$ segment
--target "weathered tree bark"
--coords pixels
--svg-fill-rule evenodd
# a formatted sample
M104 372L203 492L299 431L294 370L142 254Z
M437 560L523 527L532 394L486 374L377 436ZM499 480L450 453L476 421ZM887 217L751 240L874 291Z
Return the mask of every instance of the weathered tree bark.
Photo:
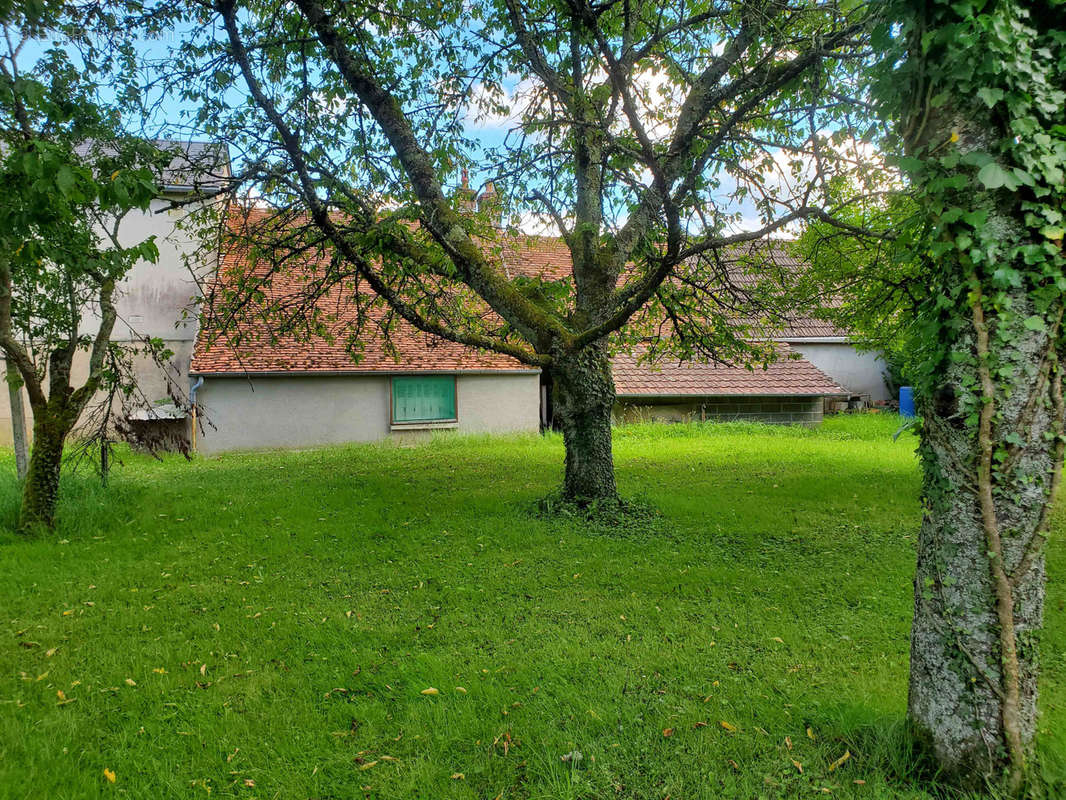
M554 410L564 435L565 457L564 497L581 504L617 498L612 449L611 417L615 394L610 362L605 343L597 343L575 353L561 356L554 360L551 370L554 386Z
M938 335L945 346L935 382L918 393L925 513L919 539L911 649L909 713L915 731L953 782L970 788L1005 779L1008 791L1016 795L1022 789L1036 727L1038 668L1036 636L1042 625L1046 581L1043 548L1048 533L1050 509L1060 481L1063 457L1062 300L1049 310L1035 308L1028 284L1005 288L991 277L998 268L1013 268L1024 275L1026 264L973 264L953 250L928 266L937 286L961 286L959 301L969 307L941 309ZM1030 242L1020 195L1005 191L971 191L956 201L962 208L981 209L989 214L981 234L1002 246L1003 254ZM959 151L988 151L994 133L987 114L944 111L932 114L923 130L923 144L957 140ZM986 296L987 286L995 286L996 298Z
M25 413L21 385L21 378L15 366L8 365L6 369L9 394L9 405L11 414L13 445L15 455L17 477L20 482L24 480L27 474L28 456L28 445L26 435Z
M32 533L38 530L53 528L58 498L60 474L65 441L73 426L71 415L68 410L51 403L34 409L34 439L30 455L27 475L24 483L18 530L24 533Z
M959 407L958 395L976 380L977 334L972 327L958 340L954 352L970 354L972 361L950 365L935 396L921 399L925 514L919 539L912 638L909 708L911 721L940 764L959 784L977 786L1010 769L1011 749L1020 747L1024 761L1036 728L1038 663L1035 635L1042 625L1045 573L1042 545L1047 532L1049 506L1062 457L1061 442L1055 439L1062 427L1061 375L1051 335L1014 331L1005 344L1003 331L996 331L1000 359L1016 359L1022 373L1017 386L1030 388L1007 396L997 392L993 407L999 416L987 442L962 420L976 409ZM993 485L982 464L988 446L1006 454ZM985 524L984 511L990 497L998 532L998 555ZM1005 441L1013 432L1022 438L1023 447Z

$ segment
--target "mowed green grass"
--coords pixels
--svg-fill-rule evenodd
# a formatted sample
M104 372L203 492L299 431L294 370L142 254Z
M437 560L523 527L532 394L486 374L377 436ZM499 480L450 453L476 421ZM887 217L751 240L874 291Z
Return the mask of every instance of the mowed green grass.
M620 490L654 504L663 514L658 528L613 531L536 518L536 503L561 481L563 450L559 437L442 438L417 447L371 446L195 459L127 457L105 490L90 475L67 477L59 531L31 542L0 533L0 798L321 798L785 798L828 792L841 798L931 798L908 751L904 720L919 482L913 435L892 441L896 418L870 416L830 419L818 431L731 425L628 427L615 432ZM1051 796L1066 790L1066 557L1059 514L1051 554L1039 752ZM18 505L9 463L0 477L0 523L11 525Z

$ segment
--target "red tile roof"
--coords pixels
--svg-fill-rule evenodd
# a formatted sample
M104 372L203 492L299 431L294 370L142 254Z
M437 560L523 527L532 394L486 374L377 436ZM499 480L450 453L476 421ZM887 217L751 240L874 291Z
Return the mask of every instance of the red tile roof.
M388 312L380 303L369 303L375 297L366 286L334 285L318 300L319 326L314 332L278 333L277 318L245 313L233 329L220 334L221 301L217 302L248 270L242 252L231 249L223 255L214 283L207 295L191 368L193 374L327 373L497 371L529 370L527 365L495 352L478 351L422 332L402 320L394 321L388 346L379 326ZM692 363L681 364L637 365L639 354L614 357L615 380L619 396L678 395L830 395L847 393L807 361L787 358L787 345L781 345L783 359L763 369ZM512 278L521 275L549 280L572 280L570 252L561 238L517 235L504 238L498 252L505 272ZM275 274L265 292L267 303L277 307L295 307L304 297L308 283L321 273L318 265L304 263ZM351 339L361 314L364 319L356 342ZM814 330L813 320L806 320L797 330ZM806 333L821 336L834 333Z
M750 370L746 367L705 363L662 361L653 364L639 363L641 353L616 355L613 360L613 370L616 392L619 397L718 396L741 395L757 396L798 395L824 396L831 395L848 395L847 391L835 383L811 363L801 358L789 358L790 351L787 345L780 344L780 359L763 368L757 366Z
M530 366L494 351L479 351L423 332L399 318L392 320L388 342L381 328L389 312L366 285L356 288L352 281L334 285L317 300L318 324L312 332L305 325L290 333L278 333L279 313L265 314L244 311L233 326L223 325L226 292L249 273L242 251L232 248L223 254L216 277L206 296L190 371L194 374L252 374L275 373L514 371L531 370ZM291 309L295 318L310 283L322 274L318 264L299 263L275 274L265 290L264 307Z

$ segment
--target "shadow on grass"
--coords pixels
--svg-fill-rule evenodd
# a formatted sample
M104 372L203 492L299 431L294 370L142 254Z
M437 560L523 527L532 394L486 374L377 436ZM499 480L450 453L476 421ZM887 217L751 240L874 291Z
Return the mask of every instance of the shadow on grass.
M112 473L108 486L103 486L99 475L86 468L72 470L65 466L61 478L55 531L53 535L68 539L89 537L128 521L132 512L143 500L144 489L130 484L118 470ZM24 537L16 532L21 499L22 486L17 480L13 466L5 463L0 466L0 545L22 541Z
M961 790L948 781L927 749L913 732L906 718L894 716L873 717L866 708L840 706L831 719L823 720L828 729L837 731L832 740L845 747L857 764L867 772L884 776L887 782L902 796L923 793L945 800L977 800L981 798L1007 800L1007 796L990 784L980 790ZM1066 797L1066 763L1062 755L1047 748L1041 750L1038 743L1037 757L1034 764L1026 797L1037 799Z
M554 492L536 502L533 513L536 518L547 521L567 524L588 535L635 540L654 538L676 538L666 525L664 517L655 505L643 495L628 499L598 500L586 502L564 498L560 492Z

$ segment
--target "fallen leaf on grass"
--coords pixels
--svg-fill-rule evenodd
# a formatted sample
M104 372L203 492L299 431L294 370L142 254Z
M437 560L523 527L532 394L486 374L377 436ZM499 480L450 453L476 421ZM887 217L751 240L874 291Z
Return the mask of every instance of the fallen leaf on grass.
M772 637L772 641L779 643L784 644L784 640L780 637Z
M206 673L207 669L207 664L204 662L201 666L199 671L202 676L207 674Z
M54 656L57 651L58 648L53 647L53 648L48 649L45 653L46 657L50 657Z
M793 746L792 741L790 736L786 736L784 741L787 748L787 749L791 751Z
M431 696L435 696L440 694L439 690L433 687L430 687L420 691L421 695Z
M846 762L851 756L850 751L846 750L844 754L830 765L828 769L830 772L834 771Z
M467 689L461 686L457 686L456 688L455 686L455 692L456 691L463 694L467 694Z
M797 769L800 774L803 774L803 768L801 762L794 759L790 759L793 766Z
M362 771L367 770L375 766L378 762L377 760L373 760L365 763L359 766L359 770Z
M165 674L166 670L163 668L153 668L153 673L158 674Z
M452 780L464 780L465 776L463 773L457 772L450 776Z
M60 688L56 693L57 698L61 701L65 701L67 699L65 693Z
M132 687L137 685L135 681L131 678L126 678L125 681L126 685L130 686Z
M109 783L116 783L116 773L106 767L103 771L103 775Z
M674 728L665 728L662 733L664 738L668 738L672 736L674 732Z
M700 728L707 727L709 723L701 721L698 721L694 723L693 727L697 729Z
M256 784L255 783L254 779L248 778L244 779L243 783L245 787L254 788Z
M806 734L812 741L818 739L809 725L806 729Z
M729 722L722 720L724 721L720 721L720 726L728 732L733 733L737 731L737 727Z

